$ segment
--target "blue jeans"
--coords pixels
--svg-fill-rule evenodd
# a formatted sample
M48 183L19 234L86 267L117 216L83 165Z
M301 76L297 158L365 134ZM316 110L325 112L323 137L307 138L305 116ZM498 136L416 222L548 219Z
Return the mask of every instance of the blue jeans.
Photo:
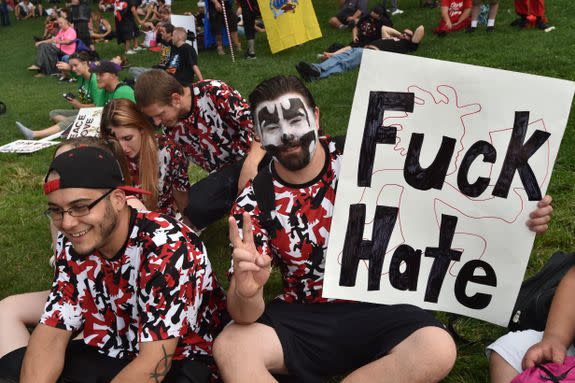
M311 64L321 72L319 78L325 78L334 74L339 74L356 68L360 65L362 56L363 48L351 48L351 49L333 56L319 64Z
M0 24L3 26L9 26L10 24L10 17L8 8L6 3L0 3Z

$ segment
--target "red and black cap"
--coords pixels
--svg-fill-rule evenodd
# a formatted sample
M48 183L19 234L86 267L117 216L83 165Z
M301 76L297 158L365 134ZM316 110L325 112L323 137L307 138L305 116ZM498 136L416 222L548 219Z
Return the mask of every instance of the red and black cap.
M145 190L125 185L125 181L119 164L112 154L100 148L94 147L79 147L61 154L54 158L52 162L45 178L44 189L44 193L48 194L59 189L70 188L107 189L121 189L129 193L144 194L152 194ZM59 178L47 182L49 174L54 171L59 174Z

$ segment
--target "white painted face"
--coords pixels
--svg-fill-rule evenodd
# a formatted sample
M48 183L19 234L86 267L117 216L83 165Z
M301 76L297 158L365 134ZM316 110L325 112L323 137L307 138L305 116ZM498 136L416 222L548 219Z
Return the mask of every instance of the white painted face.
M263 146L270 153L284 166L290 170L299 170L306 166L313 156L317 147L317 123L314 110L307 106L303 97L296 93L288 93L274 100L263 102L258 106L255 112L256 127Z

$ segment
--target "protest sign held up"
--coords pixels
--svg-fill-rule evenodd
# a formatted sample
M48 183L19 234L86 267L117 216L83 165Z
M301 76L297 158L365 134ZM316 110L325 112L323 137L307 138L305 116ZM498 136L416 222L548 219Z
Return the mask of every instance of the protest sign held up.
M575 87L571 82L481 67L365 50L363 57L348 128L344 161L339 182L326 265L324 296L388 304L409 303L427 309L454 312L503 325L507 324L526 268L534 237L525 225L529 214L545 193L567 121ZM395 68L391 72L380 68Z

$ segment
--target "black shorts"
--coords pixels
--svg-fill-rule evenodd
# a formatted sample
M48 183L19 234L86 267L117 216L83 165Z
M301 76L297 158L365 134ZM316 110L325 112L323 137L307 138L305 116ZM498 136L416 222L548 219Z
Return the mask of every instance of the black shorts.
M129 364L131 360L112 358L102 354L94 347L86 345L83 340L72 340L68 346L63 370L59 382L91 383L109 382L125 367ZM211 371L207 364L198 360L173 361L170 370L163 381L165 383L209 383L211 378ZM4 378L18 382L26 347L24 347L13 351L0 359L0 381Z
M209 3L209 12L208 16L210 24L210 28L213 35L220 35L222 32L222 30L225 26L225 20L223 12L217 12L214 8L213 4ZM237 32L237 18L234 12L228 2L224 1L226 9L225 10L227 18L229 31L232 32Z
M116 21L116 38L119 45L125 42L136 38L138 34L137 32L137 27L135 21L131 19L126 19L120 22Z
M285 364L290 374L296 377L297 381L306 383L323 382L326 377L348 373L382 357L418 329L430 326L444 328L443 324L430 313L412 305L380 305L365 303L342 302L309 304L292 304L274 299L266 308L258 322L274 328L282 346Z

